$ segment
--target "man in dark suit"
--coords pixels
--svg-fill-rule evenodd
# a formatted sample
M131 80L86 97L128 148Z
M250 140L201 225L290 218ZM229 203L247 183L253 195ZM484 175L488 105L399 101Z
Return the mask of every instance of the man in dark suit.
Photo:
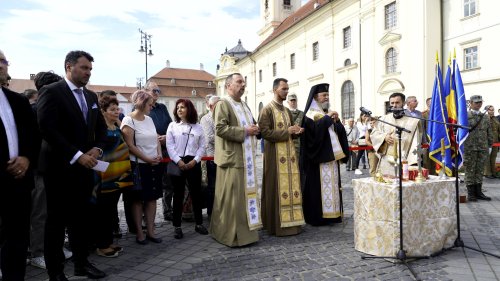
M0 87L0 204L0 218L2 222L2 234L0 244L4 243L1 250L1 269L4 281L15 280L24 280L27 251L29 240L29 222L31 198L31 191L34 186L33 167L37 157L39 148L39 137L33 112L27 98L6 88ZM0 50L0 84L7 83L8 62L3 52Z
M64 64L66 75L63 80L43 87L40 91L38 102L38 123L43 138L40 156L39 169L43 175L46 189L47 205L47 215L45 239L45 259L50 280L67 280L64 274L64 257L62 249L64 242L65 226L71 234L70 242L73 253L73 260L75 267L74 274L78 276L86 276L93 279L103 278L106 274L91 264L88 260L88 238L90 202L94 185L94 173L92 169L96 166L97 160L101 155L105 140L107 127L98 105L97 95L83 87L88 83L91 74L93 57L84 51L72 51L67 54Z

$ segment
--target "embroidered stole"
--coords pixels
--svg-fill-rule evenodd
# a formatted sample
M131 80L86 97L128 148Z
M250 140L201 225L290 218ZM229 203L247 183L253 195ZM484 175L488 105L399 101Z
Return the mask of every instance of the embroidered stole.
M278 183L279 209L280 217L281 228L296 226L300 226L305 224L302 208L302 197L300 183L300 176L295 147L293 140L289 137L287 141L275 143L276 153L276 159ZM272 111L274 122L274 130L282 130L291 126L291 121L286 111L281 110L272 102Z
M256 137L247 135L242 145L243 151L243 159L245 159L244 172L245 192L246 210L249 228L251 230L257 230L262 228L260 209L260 199L258 195L258 190L255 164L256 146ZM225 97L231 106L241 127L245 127L253 124L253 117L247 106L242 102L237 102L229 97Z
M324 163L320 163L319 167L320 171L321 193L322 208L323 218L336 218L342 216L342 208L340 200L340 194L338 165L338 161L346 156L343 152L342 148L338 139L338 137L334 130L333 125L328 128L333 152L335 157L334 161ZM319 107L315 101L313 101L306 115L306 116L314 121L321 119L325 114Z

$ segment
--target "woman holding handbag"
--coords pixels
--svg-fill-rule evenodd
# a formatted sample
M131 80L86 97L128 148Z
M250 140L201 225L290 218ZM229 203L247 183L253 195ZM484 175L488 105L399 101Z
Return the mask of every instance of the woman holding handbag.
M174 113L175 122L170 123L166 136L166 146L170 157L172 161L167 168L167 173L171 176L171 180L174 187L173 204L173 216L174 236L177 240L183 238L183 233L181 227L181 219L185 188L186 182L191 196L195 220L196 224L195 231L203 235L209 234L207 230L203 225L202 208L201 177L201 159L205 152L205 138L203 129L200 124L196 124L198 117L197 113L191 101L187 99L179 99L176 103Z
M161 163L162 157L161 148L153 121L148 115L153 105L153 98L150 94L143 90L138 90L132 94L131 99L134 106L134 111L123 118L121 128L125 141L129 147L131 164L134 178L134 186L130 192L130 197L132 201L132 211L136 228L136 242L144 246L149 241L156 243L161 243L162 239L155 237L154 222L156 211L156 200L162 196L162 181L163 167ZM146 236L141 230L142 217L144 213L145 216L147 229Z

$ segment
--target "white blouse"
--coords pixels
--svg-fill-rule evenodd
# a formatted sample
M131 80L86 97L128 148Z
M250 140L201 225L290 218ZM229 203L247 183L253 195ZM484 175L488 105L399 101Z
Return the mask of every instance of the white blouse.
M166 137L166 145L169 156L175 163L179 162L183 156L194 156L195 161L199 163L202 157L205 153L205 138L203 129L201 125L185 123L181 121L182 122L171 122L167 130Z
M156 128L152 120L149 116L145 116L145 120L141 121L133 119L129 116L125 116L122 121L121 126L121 130L124 126L128 126L133 129L135 133L136 147L145 155L149 157L154 158L158 156L158 136L156 132ZM144 161L134 155L130 155L130 160L135 162L144 163Z

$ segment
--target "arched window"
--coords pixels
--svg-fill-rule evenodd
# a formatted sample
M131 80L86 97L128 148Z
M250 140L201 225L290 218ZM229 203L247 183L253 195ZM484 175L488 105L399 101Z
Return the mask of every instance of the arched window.
M341 90L342 115L342 119L347 119L355 116L354 92L354 88L353 83L349 80L348 80L343 83Z
M348 66L351 65L351 60L350 59L346 59L344 62L344 66Z
M387 74L396 72L397 70L397 61L398 63L397 55L397 51L393 48L389 48L386 53L385 57L386 63L386 72Z

